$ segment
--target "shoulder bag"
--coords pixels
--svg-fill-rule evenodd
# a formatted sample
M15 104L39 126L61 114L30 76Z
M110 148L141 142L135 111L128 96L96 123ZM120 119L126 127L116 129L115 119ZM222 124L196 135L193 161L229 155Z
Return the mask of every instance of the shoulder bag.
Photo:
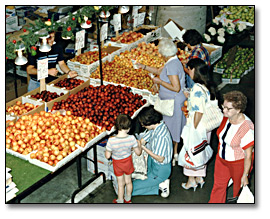
M219 127L220 124L223 118L223 114L218 106L218 102L215 98L215 100L210 100L210 96L209 98L203 86L197 83L197 85L199 85L206 95L207 97L207 101L205 105L204 106L204 111L201 123L204 124L205 127L207 132L209 132L218 127Z

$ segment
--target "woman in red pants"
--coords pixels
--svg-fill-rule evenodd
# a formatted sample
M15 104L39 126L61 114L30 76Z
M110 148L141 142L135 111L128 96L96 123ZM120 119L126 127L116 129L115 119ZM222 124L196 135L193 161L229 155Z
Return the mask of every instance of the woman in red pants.
M247 99L243 93L238 91L232 91L224 95L223 111L224 117L217 131L217 135L219 139L218 151L215 162L214 183L209 203L225 203L226 199L226 190L231 177L233 181L233 195L234 197L238 196L239 191L242 186L246 186L248 183L248 177L252 168L254 140L254 123L243 113L246 107Z

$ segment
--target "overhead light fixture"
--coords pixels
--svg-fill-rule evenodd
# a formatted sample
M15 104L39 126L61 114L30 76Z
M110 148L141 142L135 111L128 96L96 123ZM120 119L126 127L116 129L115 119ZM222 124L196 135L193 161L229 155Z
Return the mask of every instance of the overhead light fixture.
M21 47L23 48L20 48L16 50L18 54L18 55L15 60L15 64L18 65L25 65L28 61L26 57L24 57L22 52L25 48L26 47Z
M123 14L128 12L129 10L129 6L120 6L119 9L118 13Z
M48 35L46 36L40 37L41 40L42 38L42 43L40 47L39 48L40 51L43 52L49 52L51 50L51 46L47 43L47 38L51 37Z
M84 16L84 23L81 23L81 27L86 29L92 27L92 24L90 20L88 20L88 17Z
M100 17L105 19L109 17L110 16L110 12L108 11L107 10L105 14L105 11L101 11L100 16L99 14Z

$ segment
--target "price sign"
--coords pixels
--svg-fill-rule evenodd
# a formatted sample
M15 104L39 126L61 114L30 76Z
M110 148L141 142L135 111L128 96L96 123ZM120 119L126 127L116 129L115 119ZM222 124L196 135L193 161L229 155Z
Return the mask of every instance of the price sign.
M137 27L138 25L138 23L139 15L137 14L133 16L133 28Z
M138 14L138 9L139 11L138 6L133 6L132 15L132 16L136 16L134 15Z
M107 39L108 27L108 23L107 23L103 25L102 24L100 35L101 33L100 38L100 40L103 41L106 39Z
M113 17L114 30L117 31L121 30L121 14L115 14Z
M139 13L138 21L138 25L140 25L144 24L144 20L145 18L146 12L142 12L144 13Z
M82 30L76 33L75 47L75 50L78 50L85 47L85 30Z
M37 80L43 79L48 77L48 58L45 59L39 60L38 59L37 68Z

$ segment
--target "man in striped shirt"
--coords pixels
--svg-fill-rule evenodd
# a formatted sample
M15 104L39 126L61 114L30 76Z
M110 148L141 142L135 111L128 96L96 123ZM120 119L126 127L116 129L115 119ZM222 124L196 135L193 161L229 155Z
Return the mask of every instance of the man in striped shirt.
M73 71L69 69L64 60L63 52L63 48L53 40L55 40L55 32L50 32L50 36L47 40L49 45L51 46L51 50L48 52L43 52L39 51L39 49L36 50L36 55L32 56L32 54L28 54L28 60L27 73L30 77L28 88L28 92L35 89L39 87L40 85L39 81L37 79L37 68L38 60L40 60L48 58L48 76L46 79L46 83L49 83L57 78L58 71L55 64L59 64L60 69L71 77L75 77L78 75L76 71Z
M172 139L169 131L166 125L162 120L162 115L153 108L153 106L149 106L142 109L138 116L139 121L143 127L147 129L141 140L142 148L149 155L147 163L148 171L146 180L142 180L138 179L133 182L133 191L132 196L141 195L159 195L159 187L162 191L161 197L168 197L169 193L169 177L171 173L171 163L172 159L173 149ZM148 146L146 148L146 142Z

